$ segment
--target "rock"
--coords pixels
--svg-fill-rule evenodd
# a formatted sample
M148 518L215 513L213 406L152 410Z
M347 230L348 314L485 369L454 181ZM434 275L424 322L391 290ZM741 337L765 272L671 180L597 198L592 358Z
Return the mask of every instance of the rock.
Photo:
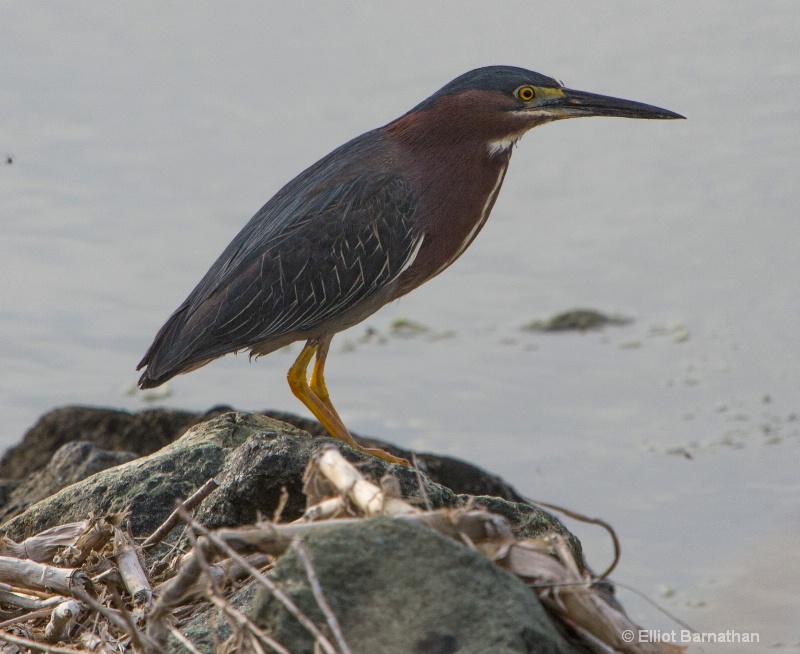
M110 452L102 449L87 441L74 441L66 444L59 448L44 469L31 475L11 492L0 514L0 523L20 513L29 506L52 495L63 488L88 477L100 471L135 459L138 455L131 452Z
M593 329L600 329L605 326L623 326L632 323L631 319L618 315L606 315L592 309L574 309L557 315L545 321L536 320L523 326L523 330L548 332L573 330L582 331Z
M214 419L189 431L177 441L150 455L98 473L66 488L30 507L24 512L3 525L3 531L13 539L19 540L55 525L82 519L89 513L99 515L131 509L130 521L135 536L151 533L174 509L176 499L187 497L206 481L220 471L229 452L243 442L254 429L262 428L260 423L253 425L240 425L235 421L221 421Z
M20 443L6 451L0 461L0 478L21 479L47 465L54 453L65 443L81 440L90 442L102 449L133 452L143 456L156 451L173 441L190 427L215 415L213 408L209 415L162 409L149 410L134 414L117 410L98 408L69 406L56 409L42 416L24 436Z
M426 453L414 453L377 439L354 434L358 442L366 447L383 449L391 453L411 460L412 454L415 454L420 467L433 481L447 487L457 494L482 495L497 497L513 502L523 502L524 498L510 485L500 478L474 465L457 458ZM286 422L316 437L328 437L327 432L318 422L291 414L275 411L264 411L264 415Z
M12 495L14 491L19 485L21 481L10 479L0 479L0 508L6 506L11 500Z
M200 610L195 616L180 627L182 634L188 638L200 652L210 654L225 651L214 645L225 640L231 633L230 625L217 609L210 608L205 610ZM248 582L228 599L229 604L248 617L252 613L254 599L257 591L255 583ZM172 635L170 635L166 643L168 654L187 654L187 648ZM355 650L353 654L358 654Z
M153 409L134 414L113 409L68 406L56 409L44 415L24 436L20 444L9 449L0 460L0 507L4 507L11 499L11 492L18 482L32 476L44 468L58 449L66 443L76 441L86 441L106 450L133 452L141 456L150 454L179 438L189 427L234 410L226 406L217 406L205 412L195 413L165 409ZM500 478L459 459L417 453L419 465L435 481L458 493L495 496L514 502L522 501L521 496ZM262 414L297 427L313 436L327 437L327 433L318 422L288 413L265 410ZM366 446L389 450L398 456L411 457L411 452L381 441L356 435L357 439Z
M378 480L389 472L397 478L403 497L420 498L419 479L413 469L388 463L356 451L330 438L311 438L306 433L284 424L253 414L249 418L264 420L270 425L283 425L284 431L278 434L267 431L253 434L232 453L223 469L217 477L220 486L199 509L196 516L204 525L215 528L254 523L259 514L271 518L278 505L283 487L288 491L288 501L283 509L282 522L300 517L305 509L306 499L302 491L303 474L310 458L325 443L334 443L350 461L358 464L361 472L372 479ZM451 490L433 482L425 475L420 476L432 508L460 505L460 500ZM248 414L227 414L241 416Z
M127 509L131 510L130 523L134 536L150 535L174 508L176 500L186 498L210 478L216 477L221 486L196 509L197 519L211 528L251 524L261 515L271 518L279 504L283 487L289 494L281 519L287 521L300 517L305 507L305 497L302 492L302 476L309 459L323 443L334 443L349 460L359 463L361 471L376 481L389 471L397 478L404 497L423 501L419 488L420 480L413 469L387 463L351 449L342 443L329 438L314 438L299 429L259 414L227 413L192 428L178 440L155 453L103 471L74 484L31 506L2 526L3 532L17 541L55 525L82 519L88 514L102 515ZM488 504L509 519L512 526L523 530L526 536L552 530L572 539L577 561L581 561L579 544L556 518L543 511L497 498L459 495L421 474L426 496L433 508L462 506L469 501Z
M326 599L339 622L345 639L353 652L380 652L384 654L467 654L568 653L579 652L558 633L536 597L518 578L489 561L481 554L424 527L386 518L373 518L350 527L334 527L308 536L304 543ZM313 653L313 636L270 594L260 587L254 601L253 620L293 654ZM292 550L280 558L270 576L318 626L327 624L313 597L304 567Z

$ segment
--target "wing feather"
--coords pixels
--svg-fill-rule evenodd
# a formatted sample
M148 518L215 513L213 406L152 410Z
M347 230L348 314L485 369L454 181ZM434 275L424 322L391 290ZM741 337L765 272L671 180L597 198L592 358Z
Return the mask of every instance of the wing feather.
M162 328L139 366L147 367L139 383L144 387L157 385L171 377L226 353L261 345L284 335L311 330L363 303L401 274L417 250L422 236L413 220L418 198L407 181L401 175L372 171L360 161L348 160L346 149L336 157L336 151L288 184L254 216L222 254L193 291Z

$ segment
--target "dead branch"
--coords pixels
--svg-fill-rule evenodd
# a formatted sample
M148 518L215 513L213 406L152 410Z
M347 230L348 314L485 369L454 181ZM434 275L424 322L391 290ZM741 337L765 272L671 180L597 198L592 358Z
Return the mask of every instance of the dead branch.
M153 593L151 585L145 572L132 538L127 533L116 527L114 531L114 545L116 562L125 587L133 599L135 607L148 610L151 605Z
M74 595L78 600L90 607L118 629L129 636L140 652L155 653L159 651L154 642L146 638L135 626L115 590L109 586L109 591L116 602L122 608L115 610L103 605L82 589L76 589Z
M406 515L420 513L420 510L400 498L389 495L376 485L368 480L351 464L346 460L334 446L328 446L321 449L308 465L305 477L306 483L304 489L308 494L309 490L321 487L332 487L335 492L347 497L365 516L382 515Z
M84 520L57 526L45 530L18 543L7 537L0 538L0 555L21 559L25 559L41 563L60 562L59 555L62 551L86 553L82 556L73 556L67 560L68 565L79 567L91 551L101 549L104 542L110 538L110 531L114 517L97 519L91 516Z
M621 557L621 545L615 530L609 523L599 518L593 518L560 506L534 500L528 498L524 498L526 503L531 506L538 507L542 507L557 511L575 520L589 524L595 524L601 527L607 531L611 537L614 555L611 562L605 571L596 578L598 580L606 579L613 571L616 567Z
M348 513L346 500L342 496L338 496L320 501L307 508L302 517L297 520L310 522L333 519L345 515Z
M220 485L213 477L207 481L187 499L179 503L178 507L167 518L142 544L142 548L148 548L160 542L180 521L179 507L188 512L195 508Z
M231 581L241 579L247 576L248 572L234 560L226 559L208 566L207 572L220 587L224 587ZM195 597L206 592L207 582L201 579L196 579L193 586L186 588L183 592L186 599ZM272 557L259 553L246 555L245 559L252 567L261 568L271 561ZM165 585L172 580L168 580L156 586L153 591L154 595L160 596Z
M58 563L63 562L72 567L79 567L86 561L93 552L100 552L112 539L115 527L128 513L124 512L102 518L98 520L92 518L83 532L79 534L74 544L67 548L54 560Z
M182 517L193 530L200 534L192 553L185 561L173 584L165 583L163 593L158 599L150 615L150 627L155 633L172 607L178 605L183 599L182 593L194 583L194 579L199 575L205 561L211 561L215 555L227 556L239 563L257 582L268 590L318 641L326 654L336 654L333 647L325 636L319 629L273 581L251 566L244 557L240 554L217 533L212 532L193 519L188 513L181 511Z
M642 629L630 621L628 617L611 606L593 586L594 580L587 574L581 574L565 539L560 535L553 535L549 537L518 542L511 546L506 557L500 563L527 582L537 594L548 611L567 623L576 626L615 651L627 654L674 654L685 651L685 648L669 643L639 642L638 637L632 644L623 640L622 633L629 632L638 635Z
M51 607L46 608L41 608L28 613L11 618L0 623L0 629L32 620L33 620L50 615Z
M68 599L62 596L56 596L45 599L39 599L16 593L10 590L0 590L0 603L13 606L28 611L51 608ZM4 626L0 623L0 627Z
M504 557L514 541L513 533L506 519L501 516L482 510L468 510L464 509L454 510L443 509L426 513L421 513L413 516L403 515L398 518L415 524L422 524L444 535L473 546L493 561Z
M81 608L80 604L74 600L68 600L60 604L53 609L50 620L45 629L45 638L51 643L56 643L62 640L63 636L69 625L80 612Z
M76 588L88 587L91 583L87 575L78 569L68 568L59 568L39 563L29 560L0 556L0 581L18 587L36 591L54 592L63 595L75 596Z
M341 654L352 654L350 649L345 640L338 621L326 599L310 558L305 548L300 540L296 539L292 542L292 546L304 566L309 583L316 602L325 617L337 643Z
M215 596L211 596L210 601L223 611L234 624L240 628L246 629L252 636L263 642L272 649L280 654L291 654L286 648L269 636L246 616L221 598Z
M46 652L50 654L87 654L83 651L70 648L59 647L16 636L5 632L0 634L0 641L5 641L21 647L25 647L37 651Z

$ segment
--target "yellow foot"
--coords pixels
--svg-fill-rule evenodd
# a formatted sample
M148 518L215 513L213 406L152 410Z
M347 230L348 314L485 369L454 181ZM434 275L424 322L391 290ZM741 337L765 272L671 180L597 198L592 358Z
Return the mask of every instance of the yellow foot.
M287 379L293 393L312 413L332 437L342 441L354 449L376 457L387 462L412 467L406 459L395 456L379 448L364 448L353 439L331 402L324 378L324 368L332 334L318 339L309 339L297 359L288 372ZM308 365L315 356L315 361L310 380L306 378Z
M395 456L388 452L379 448L366 448L358 446L357 449L362 452L376 457L387 462L401 465L409 467L412 467L412 464L404 458Z

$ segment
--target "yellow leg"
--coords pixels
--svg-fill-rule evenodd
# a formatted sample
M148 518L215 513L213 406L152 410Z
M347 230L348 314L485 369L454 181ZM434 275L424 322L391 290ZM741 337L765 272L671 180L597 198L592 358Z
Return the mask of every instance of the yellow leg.
M309 385L311 392L319 398L336 420L343 425L343 422L337 412L332 403L324 378L324 368L331 340L332 337L326 337L319 342L316 352L315 360L309 380Z
M354 449L370 454L388 462L411 466L408 461L377 448L365 448L356 443L339 416L331 401L324 379L324 366L332 336L318 340L309 340L288 372L287 379L293 393L312 413L332 437L342 440ZM316 357L309 383L306 377L308 367L315 354Z

